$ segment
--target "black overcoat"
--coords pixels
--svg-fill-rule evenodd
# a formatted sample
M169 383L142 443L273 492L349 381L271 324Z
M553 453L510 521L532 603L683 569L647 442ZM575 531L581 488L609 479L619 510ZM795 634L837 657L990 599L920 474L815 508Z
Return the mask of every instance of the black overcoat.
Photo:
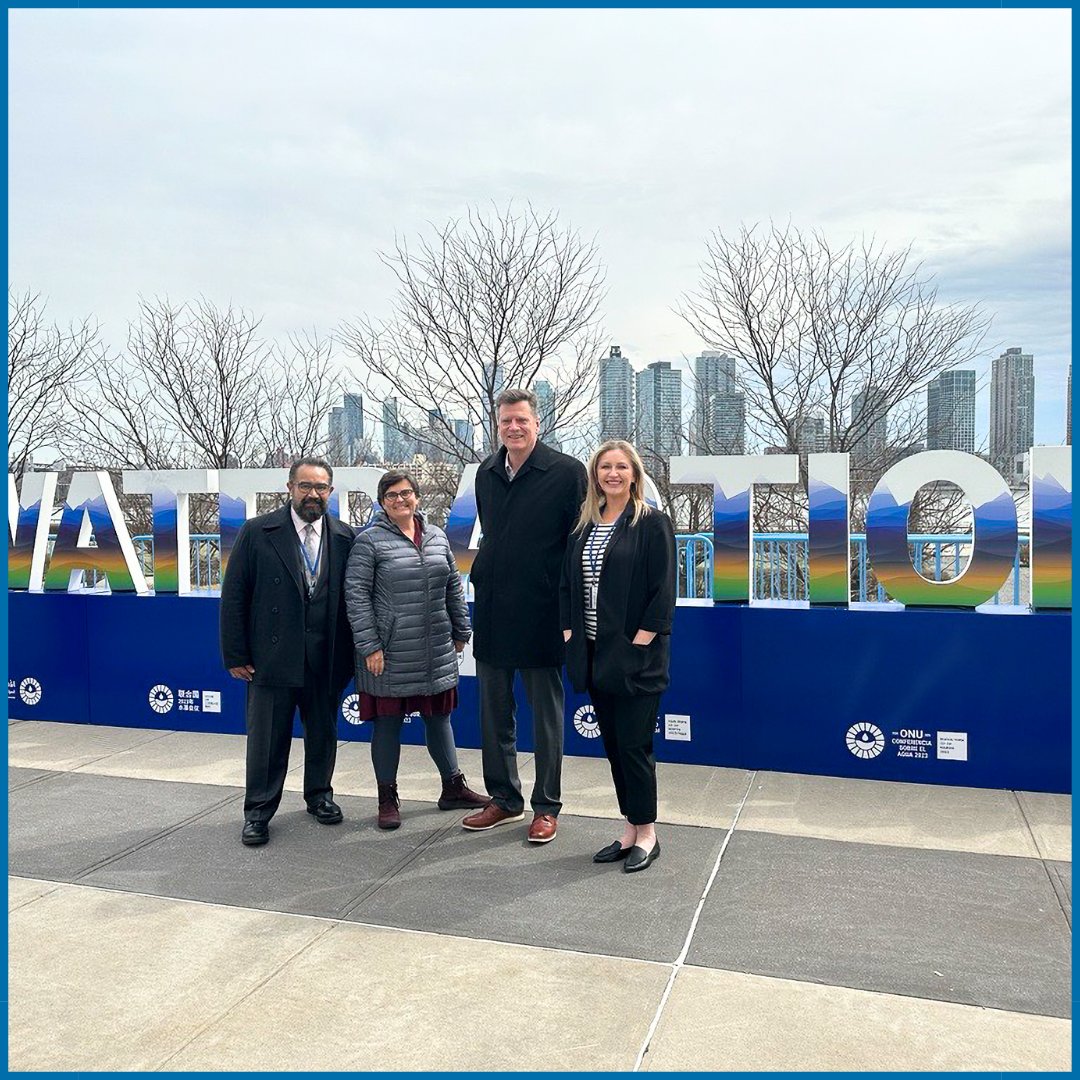
M669 686L670 636L676 599L676 551L673 525L665 513L655 510L643 515L636 525L631 525L632 504L620 517L608 543L601 568L597 600L597 633L593 667L593 682L600 691L621 696L662 693ZM590 523L567 546L560 587L560 625L573 631L566 652L567 672L576 691L588 690L582 553L594 526ZM639 629L656 632L653 641L647 646L634 645L631 640Z
M578 516L586 489L586 470L580 462L538 442L511 483L505 473L506 448L502 448L479 465L475 483L476 505L483 536L469 576L475 592L473 652L477 660L499 667L516 668L551 667L563 664L564 652L559 617L558 588L567 541Z
M229 559L221 593L220 620L221 654L226 669L251 664L255 670L252 682L260 685L290 687L304 686L306 588L301 568L298 538L288 506L249 520L241 528ZM355 534L352 528L329 514L324 520L324 555L328 556L327 575L329 622L327 669L333 694L338 695L352 676L352 636L345 609L343 583L348 558Z

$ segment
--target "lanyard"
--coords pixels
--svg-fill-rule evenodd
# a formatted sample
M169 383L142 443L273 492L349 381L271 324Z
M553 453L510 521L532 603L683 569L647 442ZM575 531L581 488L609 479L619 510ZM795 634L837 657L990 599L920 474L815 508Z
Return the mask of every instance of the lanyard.
M306 547L302 540L299 545L304 562L310 576L311 588L313 588L318 576L318 570L321 558L322 550L322 538L320 533L320 541L317 554L313 563L310 561Z

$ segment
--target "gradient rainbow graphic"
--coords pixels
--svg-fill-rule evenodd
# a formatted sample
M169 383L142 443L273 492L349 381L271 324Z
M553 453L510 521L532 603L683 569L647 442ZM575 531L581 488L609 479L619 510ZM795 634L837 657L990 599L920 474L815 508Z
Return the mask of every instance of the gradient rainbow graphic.
M1032 495L1031 500L1031 605L1037 608L1071 608L1071 447L1033 447L1031 458Z
M867 512L866 527L868 553L877 578L891 597L909 606L920 605L974 607L992 598L1011 574L1017 546L1017 521L1014 500L1002 477L986 461L955 451L927 451L901 461L884 475L871 496ZM908 522L912 499L928 475L960 486L973 511L973 542L967 569L957 578L942 582L928 581L914 567L908 545Z
M470 574L477 550L470 547L477 518L477 511L475 495L475 482L476 466L470 466L472 474L468 479L463 475L457 494L447 516L445 531L460 573Z
M179 548L177 495L172 491L157 490L152 493L152 525L154 545L154 589L156 593L178 593L180 584L179 577Z
M220 570L222 581L225 575L228 561L240 530L248 517L247 502L244 498L236 498L219 491L219 496Z
M847 454L808 454L809 541L808 546L809 598L811 603L830 604L848 604L850 595L849 476Z
M15 477L9 473L9 537L8 588L38 590L42 588L45 558L45 550L56 491L57 473L24 473L20 493L16 489Z
M73 576L84 570L91 569L106 574L111 592L147 592L146 585L139 570L108 473L74 473L64 507L48 569L44 579L44 589L50 591L66 591L73 582ZM86 546L92 533L97 547Z
M748 601L751 594L750 572L751 488L742 488L728 496L718 484L714 486L713 527L714 560L713 565L713 601Z

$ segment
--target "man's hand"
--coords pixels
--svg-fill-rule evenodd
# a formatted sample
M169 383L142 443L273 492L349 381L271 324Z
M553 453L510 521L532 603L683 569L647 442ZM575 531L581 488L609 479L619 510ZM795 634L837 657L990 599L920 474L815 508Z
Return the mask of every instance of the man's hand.
M569 641L572 636L572 629L565 629L561 632L563 633L564 643Z
M370 674L377 676L381 675L385 671L384 652L380 649L369 655L365 659L365 664L367 669Z
M650 644L656 636L655 632L639 629L634 636L631 643L638 646L646 646Z
M255 671L254 667L251 664L228 668L231 676L235 678L240 679L247 682L251 682Z
M466 642L454 640L453 644L456 652L459 654L463 653L466 646Z

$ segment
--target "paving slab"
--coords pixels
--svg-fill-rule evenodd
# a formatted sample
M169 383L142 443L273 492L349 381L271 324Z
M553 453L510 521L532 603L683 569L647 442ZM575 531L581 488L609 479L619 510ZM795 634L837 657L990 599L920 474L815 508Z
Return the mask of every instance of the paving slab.
M674 961L682 947L692 917L725 835L721 830L668 825L661 828L662 856L644 873L625 875L621 864L596 865L591 855L617 837L618 830L611 821L562 815L556 841L543 845L529 845L525 838L526 821L479 834L453 829L425 848L348 914L350 920L456 935L660 961Z
M13 911L30 903L60 887L60 883L45 880L8 876L8 904L9 912Z
M293 804L285 802L270 824L270 843L260 847L241 846L242 808L240 801L221 808L84 877L87 884L138 892L291 913L339 917L360 897L410 859L441 830L453 827L459 818L421 804L402 803L404 826L396 831L381 831L376 828L377 800L344 796L337 798L346 820L333 826L320 825L297 798Z
M152 1071L233 1007L328 928L322 921L128 895L77 886L62 886L9 916L9 961L8 1068L14 1071ZM266 1043L279 1044L287 1025L259 1033ZM299 1004L297 1015L322 1016L309 1002Z
M1040 856L1044 858L1063 861L1071 861L1071 796L1045 793L1017 792L1017 797L1031 830Z
M729 829L746 792L752 774L744 770L663 763L657 763L658 820L666 823L704 826ZM595 817L620 818L609 765L606 758L564 757L562 779L563 813Z
M9 730L8 751L10 766L68 771L134 747L163 737L167 732L147 729L42 721L26 721Z
M663 991L670 969L646 963L360 926L339 926L318 940L228 1014L168 1061L169 1071L206 1070L336 1072L436 1070L466 1075L479 1071L630 1071Z
M1071 880L1072 866L1071 862L1066 862L1047 860L1045 864L1053 886L1070 927L1072 914L1071 903L1071 895L1072 889Z
M1067 1020L870 992L842 987L817 985L746 974L685 967L679 973L643 1063L644 1071L883 1071L1068 1071L1071 1066L1071 1029Z
M691 945L688 961L696 965L1061 1017L1070 1016L1070 930L1041 860L868 845L736 830L725 853Z
M774 772L759 772L756 777L739 819L738 829L865 843L1035 857L1039 853L1023 815L1012 792L973 788L814 776Z
M203 785L163 784L153 781L68 773L9 792L9 870L17 875L71 881L106 858L125 851L238 794L232 789Z
M167 732L160 737L137 745L79 767L78 771L112 776L244 787L246 736L201 732ZM293 741L290 766L304 761L302 740L297 739Z
M65 774L59 772L41 769L17 768L9 768L9 792L25 786Z

